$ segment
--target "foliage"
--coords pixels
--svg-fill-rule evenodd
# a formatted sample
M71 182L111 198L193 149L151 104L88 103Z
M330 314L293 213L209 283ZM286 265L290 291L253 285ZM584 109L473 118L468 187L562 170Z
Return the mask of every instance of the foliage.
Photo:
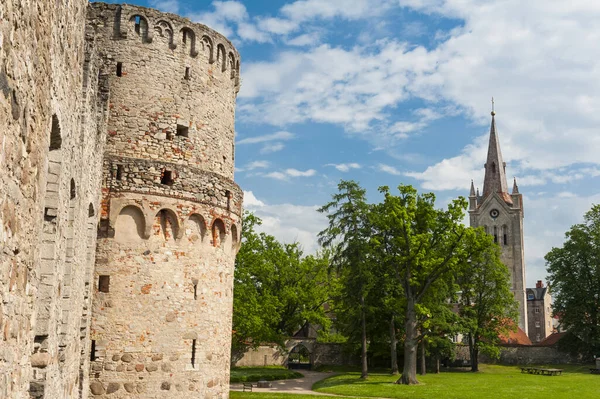
M253 382L261 380L271 381L276 380L300 378L304 376L302 374L279 366L272 366L268 367L235 367L231 369L230 378L230 383L249 382Z
M402 288L406 302L404 313L404 364L403 373L398 383L417 384L416 374L417 346L423 336L422 330L427 328L424 324L430 317L429 309L424 305L432 287L437 282L447 278L477 249L465 245L475 232L461 224L467 204L463 197L452 201L445 210L435 208L435 197L433 193L418 194L412 186L400 185L398 189L400 195L392 195L388 187L379 188L385 197L375 220L376 231L375 244L384 252L391 269L390 277Z
M598 397L598 376L589 373L590 365L539 365L543 367L560 368L565 370L561 377L543 377L538 375L522 374L518 366L483 365L479 373L454 371L428 375L420 377L423 384L407 386L400 386L392 384L397 377L389 375L389 371L371 371L368 382L358 379L359 371L348 372L317 382L312 388L318 392L353 397L397 398L443 399L478 399L482 398L511 399L518 397L525 397L529 399L545 399L549 397L561 399ZM241 395L233 398L242 398Z
M553 299L554 314L559 316L562 326L569 331L569 348L583 354L594 355L600 355L600 205L593 205L590 211L585 214L583 223L574 225L565 235L566 239L562 247L552 249L545 257Z
M459 299L459 309L462 328L468 340L471 357L471 363L472 371L478 371L478 353L483 353L493 358L498 358L500 354L499 347L499 335L505 335L511 330L516 330L518 313L517 308L517 303L510 289L510 277L507 267L500 262L500 248L493 243L492 237L479 228L470 244L482 249L473 253L469 260L459 272L458 281L461 291Z
M335 282L328 273L329 260L327 251L316 255L304 256L298 244L282 244L271 235L256 232L256 226L260 225L260 219L249 213L245 213L241 247L236 259L234 282L233 338L232 347L234 353L240 353L250 347L255 347L264 342L270 342L282 345L284 340L309 324L320 325L328 330L330 323L323 306L329 299L335 287Z
M367 378L367 347L366 324L366 310L365 299L372 284L372 274L369 262L369 250L368 239L370 231L368 220L369 207L366 201L366 192L355 181L341 181L338 186L338 193L334 194L331 201L320 208L319 212L327 213L329 225L326 229L319 233L319 240L321 244L332 249L332 265L339 274L343 289L341 294L347 310L357 309L360 322L361 340L361 357L362 371L361 378Z

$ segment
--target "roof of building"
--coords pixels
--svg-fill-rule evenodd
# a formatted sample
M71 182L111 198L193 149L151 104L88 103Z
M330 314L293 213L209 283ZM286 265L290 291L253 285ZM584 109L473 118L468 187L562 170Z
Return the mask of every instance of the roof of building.
M485 167L485 173L482 196L485 198L494 192L499 193L506 202L513 204L508 191L505 170L505 164L503 160L496 128L495 117L495 113L493 110L491 123L487 157Z
M546 294L548 287L543 287L539 288L527 288L526 291L527 296L527 300L543 300ZM529 299L529 294L533 294L534 298L533 299Z
M532 345L531 341L525 332L519 327L516 331L511 331L506 335L501 335L499 336L501 343L505 344L520 345Z
M567 332L557 332L559 333L554 333L550 335L538 343L537 345L544 346L553 346L558 343L559 340L563 338L566 333Z

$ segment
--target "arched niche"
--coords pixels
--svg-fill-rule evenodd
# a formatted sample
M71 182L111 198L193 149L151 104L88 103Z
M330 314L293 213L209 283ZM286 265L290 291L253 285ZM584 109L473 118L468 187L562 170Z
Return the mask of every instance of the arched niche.
M118 242L125 242L138 241L144 239L145 223L144 214L140 208L134 205L129 205L121 209L115 224L115 234L114 239Z
M55 113L52 117L52 121L51 125L49 145L49 150L52 151L59 150L62 145L62 138L60 124L58 118Z
M235 78L236 74L236 64L235 57L231 51L228 55L228 62L230 70L230 78L233 79Z
M153 237L161 239L165 241L172 241L178 238L179 226L178 219L176 214L172 209L164 208L157 212L154 218L152 232Z
M215 219L213 222L211 231L212 233L212 243L214 247L218 247L222 246L225 241L226 237L226 231L224 222L220 219Z
M196 48L196 37L195 33L192 29L187 27L184 27L180 30L182 39L182 47L185 52L189 52L190 56L194 57L198 54Z
M214 46L211 38L205 35L206 36L203 36L201 40L202 46L203 51L208 60L209 64L211 64L214 62L213 53Z
M232 248L235 252L236 251L239 243L238 230L236 225L234 224L232 224L231 229L231 234Z
M74 181L73 177L70 181L70 198L71 200L75 199L77 195L75 179Z
M217 64L221 63L221 69L224 73L227 67L226 56L225 46L224 48L223 44L219 43L217 46Z
M197 214L193 214L185 221L185 234L187 238L190 243L199 243L203 242L206 236L207 230L206 223L204 219L201 215Z
M172 27L170 23L164 20L159 20L154 27L154 31L157 33L159 38L168 44L169 48L173 49L177 47L174 43L174 32Z

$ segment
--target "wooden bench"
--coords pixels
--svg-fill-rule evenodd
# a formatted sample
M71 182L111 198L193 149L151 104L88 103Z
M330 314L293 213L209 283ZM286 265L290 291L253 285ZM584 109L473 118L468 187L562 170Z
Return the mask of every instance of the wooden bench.
M253 385L252 383L248 383L244 382L243 385L243 392L246 392L247 388L251 393L252 391Z
M537 368L539 367L521 367L521 372L530 374L555 376L556 375L562 375L562 373L563 369Z

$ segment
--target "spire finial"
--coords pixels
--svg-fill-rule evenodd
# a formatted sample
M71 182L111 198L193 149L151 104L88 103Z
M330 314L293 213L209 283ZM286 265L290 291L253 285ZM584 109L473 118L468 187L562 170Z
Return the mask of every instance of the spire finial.
M492 102L492 108L491 115L494 116L495 116L496 112L495 114L494 105L494 99L493 96L491 100Z
M519 192L518 186L517 184L516 177L514 177L514 180L512 193L514 194L518 194Z
M472 181L471 179L470 195L470 197L474 197L475 195L475 191L473 179Z

